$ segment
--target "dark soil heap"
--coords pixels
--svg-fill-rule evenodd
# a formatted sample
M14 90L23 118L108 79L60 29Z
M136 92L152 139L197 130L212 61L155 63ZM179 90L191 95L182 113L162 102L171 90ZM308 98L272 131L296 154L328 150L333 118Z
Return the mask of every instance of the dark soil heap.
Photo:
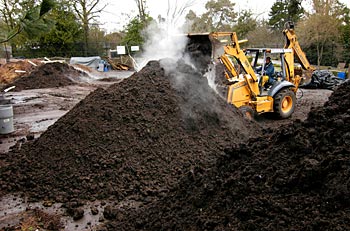
M187 65L180 63L174 63L164 60L170 66L174 67L173 71L166 73L159 62L153 61L139 72L119 83L112 85L107 89L98 89L89 95L53 125L33 143L25 143L20 151L13 151L1 157L3 164L0 171L1 194L12 192L24 192L32 200L47 199L63 202L79 199L110 199L122 200L126 198L145 202L164 195L172 186L177 184L181 175L212 166L220 155L224 154L224 147L248 136L250 125L241 116L237 109L229 105L215 94L207 84L207 80Z
M107 225L109 230L114 230L117 226L119 230L250 230L350 230L350 155L350 82L347 81L334 91L328 102L321 108L313 109L305 122L296 122L290 126L283 127L274 132L255 139L251 139L247 144L240 145L226 149L226 154L209 173L197 168L189 176L184 178L177 190L161 200L138 210L119 210L122 215L118 216L118 220Z
M84 73L77 70L65 63L55 62L53 63L48 63L41 65L36 69L26 76L17 79L12 83L5 88L12 86L17 86L13 91L18 91L30 89L52 88L57 87L61 87L75 84L77 83L72 80L84 74Z
M34 60L21 60L14 62L8 62L3 65L0 64L0 84L2 85L6 85L11 83L16 79L20 78L25 75L29 72L34 71L37 67L30 63L30 62L34 63L39 66L43 64L40 61L36 60L32 59ZM19 72L15 70L20 70L20 72Z

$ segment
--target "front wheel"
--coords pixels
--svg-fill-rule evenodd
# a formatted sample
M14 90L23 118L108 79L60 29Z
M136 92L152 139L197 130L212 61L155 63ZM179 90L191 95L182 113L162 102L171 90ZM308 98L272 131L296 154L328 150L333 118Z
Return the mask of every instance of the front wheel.
M251 121L255 120L257 115L256 111L251 107L249 106L241 106L239 109L239 110L241 113L244 119Z
M296 99L294 92L288 89L284 89L279 92L274 96L274 100L273 107L275 114L280 118L284 119L290 117L293 113L295 109Z

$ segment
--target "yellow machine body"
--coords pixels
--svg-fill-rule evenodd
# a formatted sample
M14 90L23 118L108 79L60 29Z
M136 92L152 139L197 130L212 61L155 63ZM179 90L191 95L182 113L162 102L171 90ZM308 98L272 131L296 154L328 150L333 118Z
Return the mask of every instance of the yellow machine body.
M246 80L242 79L242 80L238 82L228 86L227 93L227 102L232 104L239 108L243 106L249 106L255 109L257 113L273 112L273 98L270 96L260 96L252 97L252 95Z

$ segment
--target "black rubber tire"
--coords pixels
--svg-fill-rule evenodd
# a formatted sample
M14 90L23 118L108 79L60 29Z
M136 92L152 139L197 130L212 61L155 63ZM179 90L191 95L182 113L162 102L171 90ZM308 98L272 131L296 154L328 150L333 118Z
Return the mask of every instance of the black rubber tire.
M294 92L289 89L282 89L281 91L277 93L274 97L273 108L274 112L278 118L284 119L290 117L293 113L295 109L296 101L296 97L294 93Z
M249 106L241 106L239 109L239 110L241 113L244 119L251 121L255 120L257 115L256 111L251 107Z

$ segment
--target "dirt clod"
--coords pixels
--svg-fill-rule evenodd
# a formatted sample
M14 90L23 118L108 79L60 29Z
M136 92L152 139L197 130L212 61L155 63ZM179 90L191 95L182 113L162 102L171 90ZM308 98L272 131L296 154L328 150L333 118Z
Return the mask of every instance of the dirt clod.
M91 214L93 215L97 215L99 212L97 208L96 207L92 207L91 210Z
M112 206L109 205L105 207L103 213L104 218L109 219L107 220L114 219L117 217L117 213L118 213L117 209L112 207Z
M75 220L79 220L84 217L84 209L82 208L69 208L68 207L67 212L73 219L73 220L77 221Z

